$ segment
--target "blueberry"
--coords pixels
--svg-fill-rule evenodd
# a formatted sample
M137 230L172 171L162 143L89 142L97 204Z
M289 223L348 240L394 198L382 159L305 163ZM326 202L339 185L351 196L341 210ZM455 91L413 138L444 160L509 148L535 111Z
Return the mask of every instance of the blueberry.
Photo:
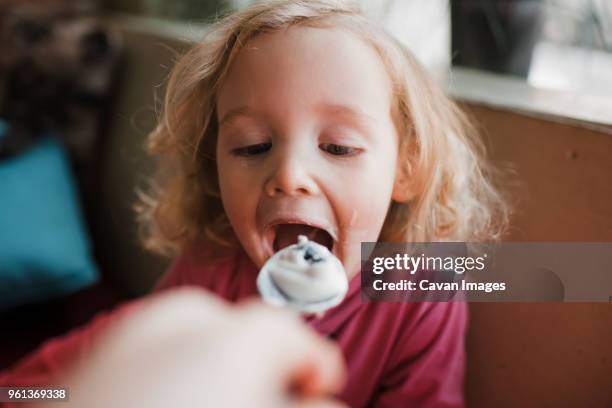
M304 259L310 262L310 263L314 263L319 262L323 260L316 252L312 247L307 247L304 254Z

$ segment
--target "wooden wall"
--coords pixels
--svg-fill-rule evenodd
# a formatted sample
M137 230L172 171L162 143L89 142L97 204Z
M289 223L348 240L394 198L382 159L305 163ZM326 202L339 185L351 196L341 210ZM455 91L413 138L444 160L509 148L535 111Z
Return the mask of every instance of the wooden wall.
M612 303L471 303L471 317L468 341L467 400L470 407L612 407ZM467 107L479 124L490 145L493 161L502 166L513 165L516 183L511 189L516 211L512 218L512 227L507 240L514 241L612 241L612 128L591 129L575 124L561 123L547 119L472 105Z

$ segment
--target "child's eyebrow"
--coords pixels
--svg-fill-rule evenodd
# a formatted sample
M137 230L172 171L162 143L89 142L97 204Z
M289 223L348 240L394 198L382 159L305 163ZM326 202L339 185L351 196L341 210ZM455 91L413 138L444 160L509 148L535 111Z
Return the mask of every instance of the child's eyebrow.
M367 129L370 125L376 122L376 118L366 112L357 106L352 106L340 104L326 103L321 103L316 106L316 110L318 114L340 117L355 123L358 125Z
M242 116L251 116L255 117L259 116L256 112L247 106L242 107L233 109L228 112L220 119L219 123L219 127L226 123L229 123L237 117Z
M368 128L371 124L376 122L375 118L360 108L355 106L331 103L322 103L315 105L315 112L322 116L331 116L343 118L345 120L352 122L361 127ZM260 117L261 115L255 110L247 106L237 108L233 109L226 113L219 121L219 127L234 120L236 118L242 116Z

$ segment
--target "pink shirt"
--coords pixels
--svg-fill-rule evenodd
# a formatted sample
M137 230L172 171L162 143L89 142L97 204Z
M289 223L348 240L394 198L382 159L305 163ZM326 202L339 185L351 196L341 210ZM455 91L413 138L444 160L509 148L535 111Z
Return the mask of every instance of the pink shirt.
M321 318L305 319L316 331L336 341L344 354L348 370L348 382L339 397L352 407L372 406L379 407L463 407L463 381L465 361L464 340L467 316L466 304L461 302L447 303L380 303L362 302L360 295L360 278L358 274L351 280L346 298L340 305L330 310ZM68 364L87 353L93 343L111 322L135 309L142 300L126 304L112 312L99 315L87 326L58 339L48 341L39 350L16 365L12 370L0 374L0 386L61 384L61 376ZM245 254L238 254L210 266L195 256L186 255L177 260L156 286L156 291L182 286L193 285L211 290L231 302L257 295L255 280L258 270Z

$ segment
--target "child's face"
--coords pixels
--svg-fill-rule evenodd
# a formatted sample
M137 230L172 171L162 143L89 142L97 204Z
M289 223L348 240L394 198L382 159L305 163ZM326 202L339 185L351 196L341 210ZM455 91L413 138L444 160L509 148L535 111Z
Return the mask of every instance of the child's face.
M377 241L394 193L398 141L391 115L391 82L376 51L353 35L340 30L293 27L286 31L262 35L255 38L238 54L220 91L217 112L220 123L216 153L221 196L226 213L237 236L247 253L259 268L277 250L297 241L297 233L303 233L328 246L342 262L351 277L360 269L360 242Z

